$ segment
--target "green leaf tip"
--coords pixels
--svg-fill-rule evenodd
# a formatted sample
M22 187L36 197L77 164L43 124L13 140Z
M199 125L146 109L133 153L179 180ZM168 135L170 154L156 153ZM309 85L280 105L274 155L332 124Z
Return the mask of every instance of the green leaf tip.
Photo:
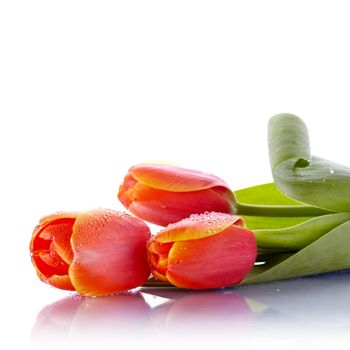
M306 163L311 157L310 152L308 132L306 125L300 118L295 115L286 113L278 114L270 118L268 125L268 138L270 161L272 170L279 164L284 161L290 159L295 159L297 163L299 159L303 159Z

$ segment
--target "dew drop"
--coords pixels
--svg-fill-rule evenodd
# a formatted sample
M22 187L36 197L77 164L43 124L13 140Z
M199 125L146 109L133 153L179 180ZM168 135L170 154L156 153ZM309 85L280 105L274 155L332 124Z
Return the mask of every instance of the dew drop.
M192 221L196 221L198 217L198 214L191 214L190 217L191 222Z
M87 298L85 297L84 297L78 294L74 293L71 294L73 294L72 297L74 300L83 300Z

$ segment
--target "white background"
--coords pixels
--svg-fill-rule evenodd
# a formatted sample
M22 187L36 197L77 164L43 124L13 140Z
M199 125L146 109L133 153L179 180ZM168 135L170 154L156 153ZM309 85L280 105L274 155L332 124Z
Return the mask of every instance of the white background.
M118 187L130 166L143 161L162 160L213 173L221 177L235 189L271 181L267 151L266 128L269 117L279 112L291 112L303 118L309 128L313 153L339 162L350 164L349 153L350 140L348 136L350 67L349 39L350 25L347 1L119 1L2 1L0 5L0 148L1 159L0 186L1 220L1 316L3 323L0 342L20 343L22 347L37 346L45 337L45 328L39 338L32 332L38 313L47 305L68 296L67 292L55 290L38 281L30 262L28 246L32 231L40 217L58 210L81 210L99 207L122 209L116 198ZM241 342L262 347L261 338L266 330L266 343L292 347L291 338L302 320L304 334L297 342L297 346L334 341L331 329L337 332L336 342L346 337L349 328L348 313L343 308L350 282L349 276L343 274L339 279L312 279L257 288L258 297L269 296L262 303L285 315L289 321L281 327L281 318L269 316L240 332L220 334L214 323L209 331L203 328L203 335L213 334L212 341L218 346L232 343L239 333ZM176 340L180 346L183 333L175 334L171 343L171 322L167 332L155 321L147 331L136 315L123 322L123 313L115 334L115 344L128 344L144 329L145 346L170 347ZM66 347L72 344L61 326L79 340L88 334L100 345L102 335L93 327L80 327L77 337L69 321L63 320L57 331ZM198 324L209 314L187 325L187 340L197 345L200 340ZM146 297L150 306L154 307L167 299ZM107 330L113 322L113 316L101 316ZM275 299L272 292L281 291L282 285L286 298ZM318 326L323 330L312 341L310 336ZM237 315L235 327L242 322ZM326 322L331 318L333 327Z

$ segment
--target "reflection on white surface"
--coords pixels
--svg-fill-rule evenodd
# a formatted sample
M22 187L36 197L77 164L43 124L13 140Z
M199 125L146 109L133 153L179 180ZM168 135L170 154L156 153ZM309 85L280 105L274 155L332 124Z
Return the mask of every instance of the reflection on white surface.
M350 272L342 272L331 274L225 290L196 292L173 289L142 289L138 292L99 298L83 298L71 296L44 307L38 314L36 323L32 330L32 344L47 346L49 342L58 346L79 344L90 345L125 345L142 347L164 345L168 347L184 344L246 344L273 345L294 344L298 339L304 343L313 338L321 339L332 338L332 342L344 342L350 327Z
M143 297L140 293L131 293L107 297L95 298L83 298L75 296L71 296L58 301L45 307L37 316L37 321L32 331L32 338L35 343L46 345L48 340L56 345L73 343L80 342L86 344L97 342L100 344L115 343L124 343L130 339L134 342L142 342L148 335L151 308L145 301Z

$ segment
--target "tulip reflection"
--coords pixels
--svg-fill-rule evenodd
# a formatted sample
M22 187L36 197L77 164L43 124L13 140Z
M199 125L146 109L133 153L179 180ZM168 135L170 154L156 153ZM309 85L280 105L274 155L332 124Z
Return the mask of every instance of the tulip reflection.
M68 336L70 330L70 326L75 315L80 305L84 302L85 298L81 297L68 297L53 303L43 308L37 316L36 322L32 330L32 338L34 341L50 337L51 339L57 337L57 338L62 337L63 338Z
M237 288L233 289L197 292L172 288L141 288L141 293L125 294L100 298L67 298L46 307L39 314L32 332L32 338L37 344L41 342L47 349L47 344L67 345L86 342L101 345L108 342L114 345L125 344L142 348L148 345L165 344L168 349L185 344L220 344L240 341L245 344L266 339L282 339L303 334L320 336L320 330L325 330L324 334L334 331L342 332L349 327L350 299L350 273L340 273Z
M158 332L171 338L181 335L205 337L212 338L226 336L234 333L241 334L249 333L254 325L254 314L245 298L230 291L214 291L185 293L180 291L170 291L161 294L172 299L167 302L158 306L152 310L152 323L153 327L157 328ZM155 290L155 295L159 295L159 291Z
M140 293L127 293L107 297L91 298L81 298L72 297L61 300L46 307L38 314L37 321L32 331L32 341L44 344L48 339L51 341L57 341L62 344L67 342L110 343L114 343L119 344L130 340L135 342L139 341L148 336L147 332L150 318L150 308ZM138 335L136 340L134 334Z

